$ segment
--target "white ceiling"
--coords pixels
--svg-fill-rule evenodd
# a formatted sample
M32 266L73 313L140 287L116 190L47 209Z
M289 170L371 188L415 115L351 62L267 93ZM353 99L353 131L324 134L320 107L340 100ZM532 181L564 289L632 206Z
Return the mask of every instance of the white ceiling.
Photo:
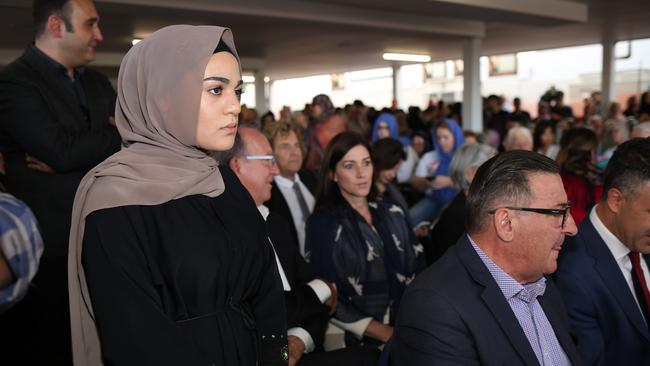
M483 54L496 54L576 45L599 42L607 28L617 41L650 37L650 6L647 0L402 0L221 0L96 0L105 41L98 48L97 65L115 67L135 37L143 37L161 27L177 23L222 25L232 28L239 53L244 59L244 67L263 64L267 75L274 79L356 70L389 65L381 59L382 52L391 51L430 54L435 61L460 57L463 41L469 37L481 37ZM31 41L30 0L0 0L0 64L10 60Z

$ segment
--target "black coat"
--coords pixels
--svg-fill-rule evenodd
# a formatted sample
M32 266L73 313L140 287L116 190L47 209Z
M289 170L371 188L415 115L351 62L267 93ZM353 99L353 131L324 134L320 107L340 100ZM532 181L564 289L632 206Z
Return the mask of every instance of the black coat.
M0 150L5 158L7 190L29 206L37 218L45 247L38 273L34 279L32 287L23 301L0 318L0 327L9 339L0 338L3 346L19 355L25 364L65 364L70 362L70 347L67 283L67 252L72 206L78 185L87 171L119 149L120 139L117 129L108 124L108 117L114 115L116 94L104 75L87 68L76 76L84 91L88 121L72 85L59 70L30 46L24 54L0 72ZM27 153L55 169L55 174L39 172L28 168L25 159Z
M466 201L466 197L463 191L460 191L447 207L445 208L431 232L429 239L424 241L424 247L428 266L440 258L449 248L455 244L465 231Z
M463 236L444 256L417 277L404 294L392 342L391 357L394 365L428 366L433 365L540 365L517 319L497 283L467 238ZM558 290L552 281L547 280L545 293L538 300L556 334L558 341L573 366L581 364L577 348L569 332L568 317Z
M152 206L135 205L116 207L96 211L87 216L83 244L82 259L101 343L102 353L106 365L255 365L283 365L282 350L286 343L285 309L281 283L272 249L268 242L264 223L247 191L228 167L220 167L226 190L215 198L199 195L188 196Z
M300 327L306 330L311 336L317 350L321 348L329 319L329 307L321 303L314 291L307 283L315 278L313 271L310 266L301 255L297 243L290 233L289 224L284 218L274 213L270 213L266 222L268 232L288 281L291 287L291 291L285 291L285 301L287 309L287 328Z

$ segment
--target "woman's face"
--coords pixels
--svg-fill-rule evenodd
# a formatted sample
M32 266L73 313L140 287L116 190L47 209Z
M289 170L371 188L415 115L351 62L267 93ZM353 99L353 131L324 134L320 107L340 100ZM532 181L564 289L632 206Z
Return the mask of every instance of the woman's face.
M438 144L445 153L450 153L453 149L455 142L454 136L448 128L441 127L436 129L436 136Z
M552 129L548 126L544 131L540 137L543 146L549 146L553 144L554 142L554 135Z
M237 129L238 116L240 112L240 99L242 91L242 82L237 59L229 52L220 52L212 55L205 69L197 127L197 145L205 150L222 151L230 149L233 145Z
M366 198L370 191L372 183L373 168L369 152L363 145L357 145L348 151L336 165L332 178L338 185L342 195L347 200L358 198Z
M418 155L422 155L424 151L425 147L425 139L421 136L417 135L413 137L412 144L413 149L415 150Z
M387 122L381 121L380 120L377 130L377 134L379 139L386 138L390 137L390 128Z
M386 185L394 180L399 169L402 163L402 161L400 161L393 167L389 169L383 170L379 173L378 178L379 182L384 185Z

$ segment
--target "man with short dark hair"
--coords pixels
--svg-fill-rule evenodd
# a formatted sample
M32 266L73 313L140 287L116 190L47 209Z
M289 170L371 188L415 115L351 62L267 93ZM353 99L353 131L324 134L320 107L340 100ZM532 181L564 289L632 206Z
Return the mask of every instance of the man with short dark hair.
M580 363L578 353L568 330L568 320L559 293L551 281L544 276L555 271L557 258L565 236L575 235L576 229L556 163L543 155L528 151L515 150L492 157L478 169L468 191L466 229L467 233L440 259L414 280L403 296L393 339L391 356L395 365L419 366L445 364L470 365L576 365Z
M567 307L572 331L577 335L579 350L586 364L591 365L650 365L650 294L648 290L650 259L650 138L636 138L619 145L609 162L604 175L604 193L601 201L581 224L577 237L567 239L566 248L560 259L556 280Z
M95 48L103 38L98 24L99 17L92 0L34 0L33 7L35 40L20 57L7 66L0 74L0 150L5 157L7 190L28 205L38 219L45 247L39 270L25 299L0 317L0 341L7 354L20 355L21 364L71 364L70 332L67 283L67 252L72 206L76 190L81 179L89 170L119 149L120 137L114 125L115 93L108 79L104 75L84 67L95 58Z

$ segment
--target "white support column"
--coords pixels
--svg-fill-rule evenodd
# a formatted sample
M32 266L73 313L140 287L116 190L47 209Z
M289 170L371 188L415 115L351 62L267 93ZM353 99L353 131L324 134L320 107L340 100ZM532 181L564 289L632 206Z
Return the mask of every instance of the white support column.
M269 111L269 90L264 80L265 76L265 68L257 68L254 73L255 79L255 102L256 108L255 108L260 116Z
M601 91L602 95L602 112L606 113L609 103L616 100L615 81L615 40L610 31L606 31L602 43L603 50L602 61Z
M399 85L400 83L400 75L401 65L396 62L392 64L392 72L393 70L392 77L393 99L393 100L397 101L397 105L399 109L400 101Z
M477 38L471 38L466 40L463 46L463 78L464 86L463 93L462 112L463 128L477 132L483 132L482 109L480 70L480 61L481 39Z

